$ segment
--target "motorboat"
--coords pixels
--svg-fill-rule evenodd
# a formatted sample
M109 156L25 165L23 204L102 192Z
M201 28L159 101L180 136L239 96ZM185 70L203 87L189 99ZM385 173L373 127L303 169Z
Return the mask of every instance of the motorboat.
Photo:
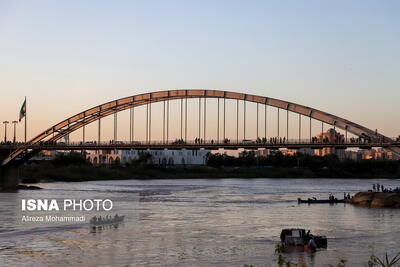
M323 248L327 248L327 236L322 236L314 235L310 234L310 229L307 233L305 229L297 228L293 228L289 229L282 229L280 236L282 246L285 252L295 251L296 250L311 251L315 252L318 249Z
M121 216L115 215L114 217L110 216L111 217L104 217L102 218L101 216L97 217L95 216L91 218L90 222L91 226L96 226L113 225L118 224L123 222L125 216Z
M330 204L343 203L346 201L343 199L338 199L334 198L330 199L323 199L309 198L305 200L298 198L298 202L299 204L303 203L310 204Z

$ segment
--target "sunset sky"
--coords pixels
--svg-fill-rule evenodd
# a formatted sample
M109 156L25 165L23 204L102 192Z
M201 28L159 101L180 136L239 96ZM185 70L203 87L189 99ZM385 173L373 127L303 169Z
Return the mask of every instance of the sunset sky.
M390 136L400 135L400 20L400 1L339 0L335 1L61 1L12 1L0 0L0 88L1 96L0 121L17 119L25 95L28 101L29 138L56 123L88 108L111 100L144 92L183 88L203 88L229 90L278 98L313 107L345 118ZM127 139L129 131L126 127L128 112L121 116L120 139ZM112 118L105 120L104 139L111 139ZM96 124L88 128L88 140L96 137ZM0 125L0 140L4 139L4 126ZM18 137L22 138L22 123L18 128ZM144 133L139 128L138 135Z

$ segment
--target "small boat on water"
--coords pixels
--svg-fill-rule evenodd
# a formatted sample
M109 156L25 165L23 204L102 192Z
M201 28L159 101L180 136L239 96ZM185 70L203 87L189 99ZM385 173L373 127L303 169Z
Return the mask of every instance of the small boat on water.
M95 216L91 218L90 222L91 226L98 226L113 225L118 224L123 222L125 216L121 216L115 215L114 217L110 216L104 217L102 218L101 216L97 217Z
M280 235L281 243L285 252L297 251L298 250L315 252L318 248L327 248L327 236L322 236L314 235L310 234L310 230L306 232L306 229L292 228L290 229L283 229Z
M300 198L298 198L298 202L299 204L303 203L310 204L330 204L343 203L346 201L343 199L338 199L334 198L330 199L323 199L309 198L306 200L304 200Z

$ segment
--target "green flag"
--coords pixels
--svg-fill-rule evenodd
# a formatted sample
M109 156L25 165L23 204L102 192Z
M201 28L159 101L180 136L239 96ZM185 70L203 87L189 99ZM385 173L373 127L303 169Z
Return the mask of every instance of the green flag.
M26 115L26 99L25 99L22 106L20 110L19 117L19 121L21 121Z

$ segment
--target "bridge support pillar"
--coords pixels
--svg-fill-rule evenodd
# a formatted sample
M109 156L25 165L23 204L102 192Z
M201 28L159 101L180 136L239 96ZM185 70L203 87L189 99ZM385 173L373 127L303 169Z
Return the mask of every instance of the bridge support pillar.
M0 165L0 191L7 190L17 190L19 181L18 176L18 166L12 165L6 166L2 166ZM8 151L0 151L0 163L8 156Z
M16 166L1 166L0 169L0 191L9 190L14 190L18 189L19 178L18 175L18 167Z

